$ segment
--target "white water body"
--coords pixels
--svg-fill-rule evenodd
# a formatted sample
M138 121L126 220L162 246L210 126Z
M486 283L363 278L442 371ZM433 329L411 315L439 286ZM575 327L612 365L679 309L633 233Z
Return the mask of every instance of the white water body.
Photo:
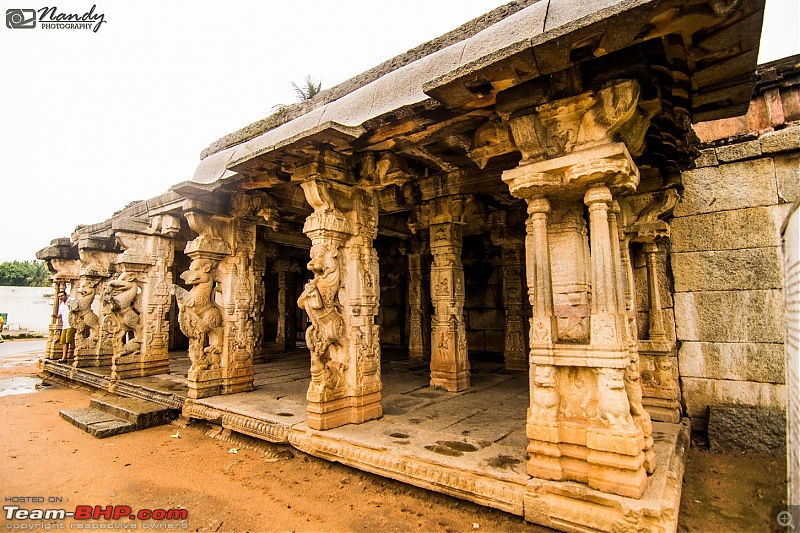
M0 286L0 313L7 313L6 330L18 328L33 331L47 333L53 308L54 295L51 287L16 287Z

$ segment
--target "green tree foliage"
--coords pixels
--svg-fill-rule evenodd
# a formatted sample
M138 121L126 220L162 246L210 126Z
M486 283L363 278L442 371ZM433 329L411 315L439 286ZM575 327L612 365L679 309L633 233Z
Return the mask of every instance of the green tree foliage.
M43 261L21 261L6 262L0 263L0 286L33 286L37 287L49 286L49 273Z
M315 83L309 74L304 80L303 85L299 86L293 82L292 85L299 100L308 100L312 98L321 91L322 82L320 81Z

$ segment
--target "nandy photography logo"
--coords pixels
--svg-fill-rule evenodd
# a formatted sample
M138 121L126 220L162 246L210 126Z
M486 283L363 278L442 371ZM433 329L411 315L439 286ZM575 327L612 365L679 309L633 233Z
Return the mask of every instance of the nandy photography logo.
M96 33L106 21L103 13L96 12L97 6L93 5L89 11L82 13L72 13L60 12L57 7L45 7L37 9L23 8L11 8L6 10L6 25L8 29L52 29L68 29L91 30Z

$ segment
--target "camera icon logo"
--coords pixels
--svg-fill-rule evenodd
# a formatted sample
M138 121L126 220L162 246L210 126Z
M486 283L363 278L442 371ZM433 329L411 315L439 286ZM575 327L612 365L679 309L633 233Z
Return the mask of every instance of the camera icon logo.
M7 9L6 14L6 26L10 29L26 29L35 28L36 24L36 10L32 9L15 9Z

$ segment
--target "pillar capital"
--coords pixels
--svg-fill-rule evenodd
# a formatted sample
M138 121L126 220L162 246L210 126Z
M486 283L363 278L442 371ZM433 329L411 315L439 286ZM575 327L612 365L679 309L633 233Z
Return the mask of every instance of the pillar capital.
M587 190L584 196L584 203L591 208L593 206L599 203L606 204L607 208L612 204L612 195L610 190L605 185L598 185L592 187Z
M605 145L622 138L632 153L640 153L643 145L644 136L654 111L650 105L640 105L640 86L636 80L616 80L573 96L536 105L529 110L521 110L507 115L513 141L523 156L522 164L556 158L597 146Z
M551 211L550 202L544 197L535 197L528 200L528 204L527 211L529 215L541 214L545 214L545 215Z

